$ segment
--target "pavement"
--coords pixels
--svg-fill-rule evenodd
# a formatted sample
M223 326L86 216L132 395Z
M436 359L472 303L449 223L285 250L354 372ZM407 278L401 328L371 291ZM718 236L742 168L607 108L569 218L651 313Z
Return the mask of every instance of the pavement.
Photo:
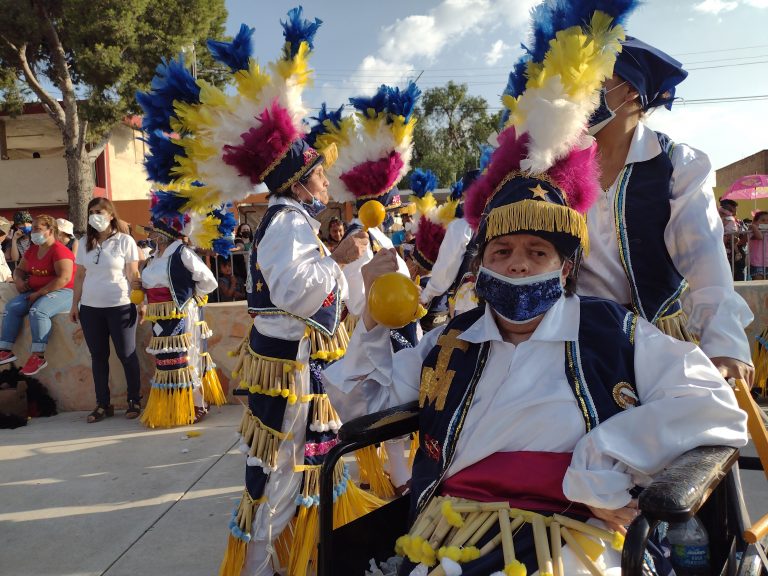
M24 576L215 576L226 545L228 519L243 490L243 458L236 448L235 431L242 414L242 407L233 405L213 409L199 426L148 431L137 421L124 420L122 413L98 423L86 424L86 412L67 412L51 418L32 419L26 427L0 431L0 574ZM753 520L768 512L768 485L762 471L741 471L749 511ZM200 436L186 437L188 431L200 432ZM755 455L751 445L742 453Z

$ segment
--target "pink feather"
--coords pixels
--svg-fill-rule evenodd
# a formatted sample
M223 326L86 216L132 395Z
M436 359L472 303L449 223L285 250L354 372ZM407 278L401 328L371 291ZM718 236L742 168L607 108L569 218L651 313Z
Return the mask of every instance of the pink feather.
M242 144L237 146L225 145L223 157L224 162L238 169L240 176L248 176L253 184L261 183L260 176L274 161L289 149L293 141L300 137L300 133L295 126L288 111L279 105L278 101L274 100L271 106L265 109L257 118L260 124L241 134Z
M519 169L521 159L526 156L529 137L527 132L517 138L514 126L510 126L498 135L499 147L493 153L487 171L476 180L465 194L464 217L473 229L477 229L486 205L499 183L511 172Z
M357 197L370 196L379 196L389 191L397 182L398 177L403 166L403 160L398 152L392 151L388 156L375 161L367 161L357 165L354 168L338 176L352 194Z
M432 262L436 261L439 252L440 246L444 238L446 230L443 226L430 220L425 216L422 215L418 224L418 229L415 236L415 242L417 250Z
M558 185L565 195L568 206L584 215L598 198L601 190L600 183L600 172L597 157L597 143L593 142L589 148L571 150L568 155L558 161L546 172Z

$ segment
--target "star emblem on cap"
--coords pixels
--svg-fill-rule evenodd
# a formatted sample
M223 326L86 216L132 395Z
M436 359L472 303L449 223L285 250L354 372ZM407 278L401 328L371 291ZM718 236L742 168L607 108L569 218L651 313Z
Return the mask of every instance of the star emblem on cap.
M528 189L533 193L533 198L546 199L547 191L542 187L540 183L533 187Z

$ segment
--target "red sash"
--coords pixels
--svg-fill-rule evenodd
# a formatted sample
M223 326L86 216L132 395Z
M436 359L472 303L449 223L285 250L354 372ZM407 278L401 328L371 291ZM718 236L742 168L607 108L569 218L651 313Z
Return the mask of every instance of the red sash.
M168 302L173 300L171 293L169 288L165 287L159 287L157 288L151 288L146 290L147 298L148 303L155 303Z

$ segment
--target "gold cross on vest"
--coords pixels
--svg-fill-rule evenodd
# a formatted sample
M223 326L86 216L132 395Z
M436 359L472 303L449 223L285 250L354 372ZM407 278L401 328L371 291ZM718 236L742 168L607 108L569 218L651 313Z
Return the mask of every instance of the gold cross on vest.
M419 406L423 407L428 403L434 402L436 411L443 410L449 389L456 372L447 368L454 350L468 351L469 343L458 339L461 331L453 329L446 334L441 335L437 341L437 345L440 349L438 354L435 368L424 367L422 372L419 401Z

